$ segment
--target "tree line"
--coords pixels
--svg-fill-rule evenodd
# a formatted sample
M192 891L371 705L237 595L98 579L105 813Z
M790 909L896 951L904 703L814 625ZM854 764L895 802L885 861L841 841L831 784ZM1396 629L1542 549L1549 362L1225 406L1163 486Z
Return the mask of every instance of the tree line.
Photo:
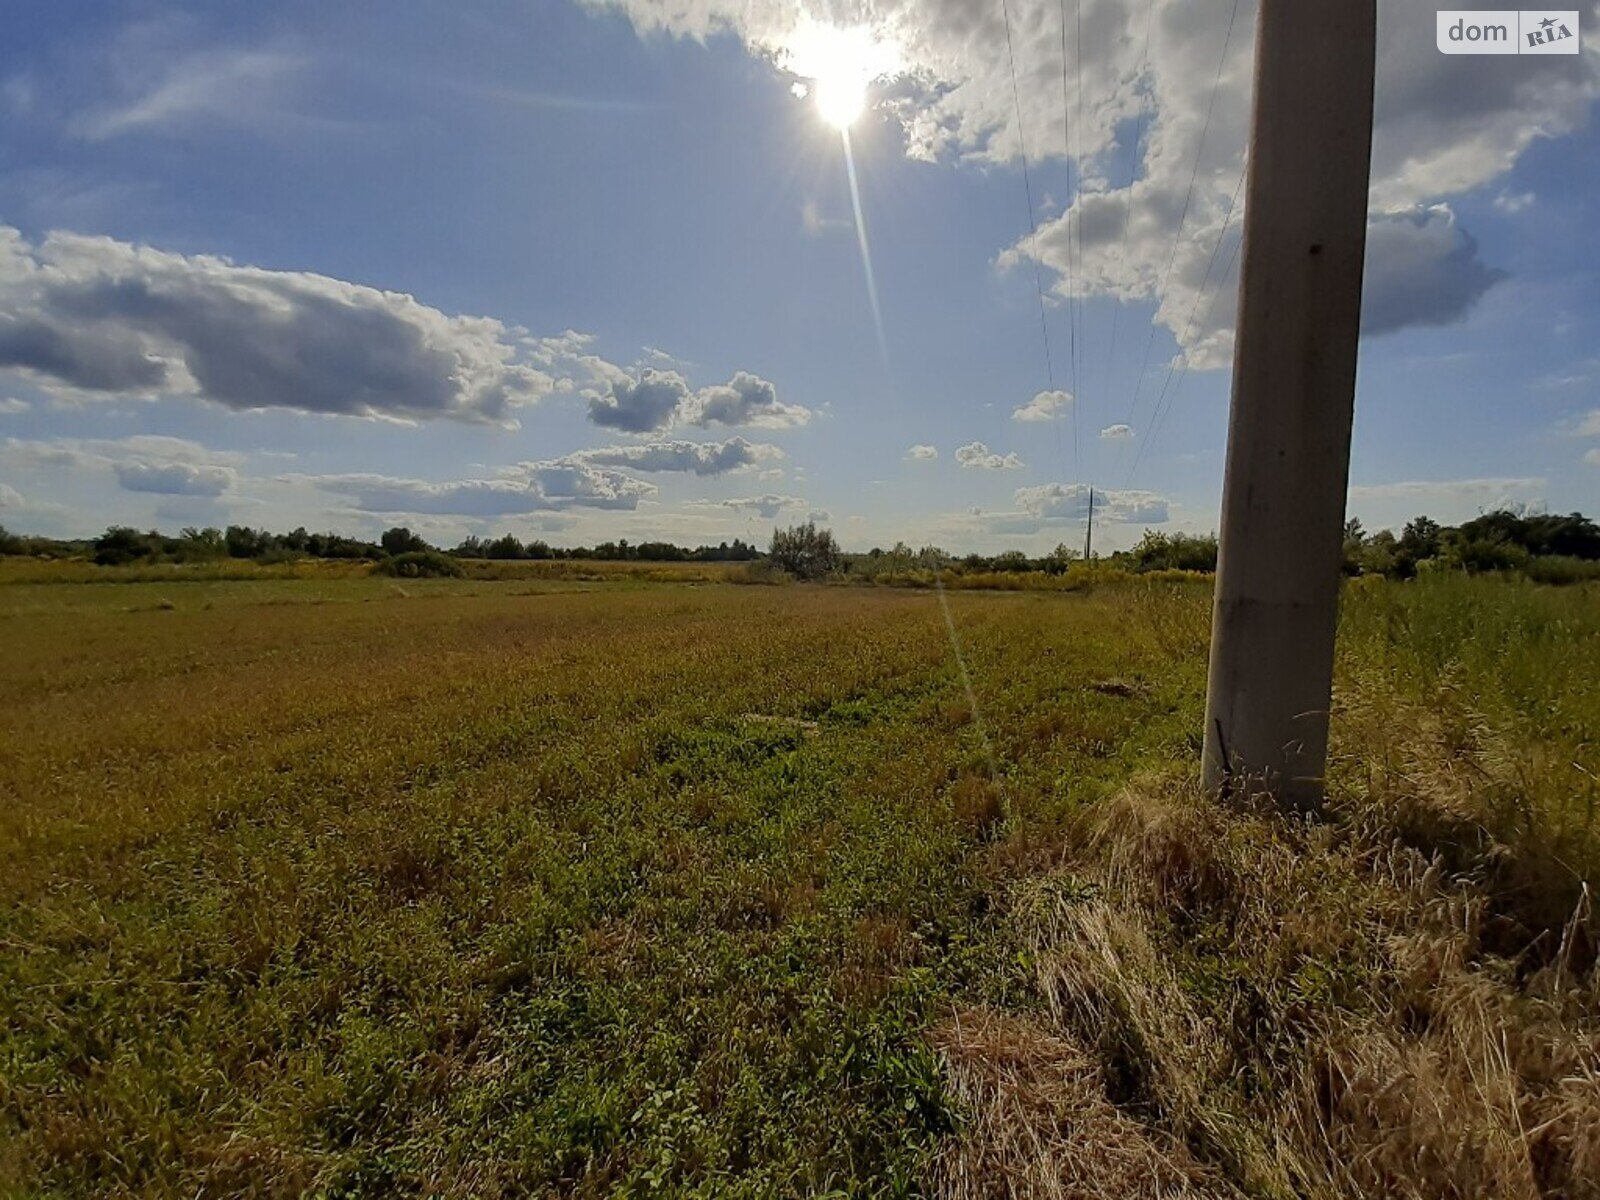
M13 534L0 526L0 555L58 558L89 558L101 565L202 562L229 559L277 562L309 558L377 561L409 554L441 554L464 559L524 560L560 559L657 562L745 562L762 557L758 547L740 539L690 548L663 541L631 543L625 538L592 546L555 547L539 540L523 542L511 533L489 539L471 535L450 549L438 548L407 527L397 526L383 532L376 543L332 532L312 533L301 527L285 534L233 524L223 529L186 527L175 536L114 525L94 539L57 539Z
M102 565L242 559L270 563L307 558L389 561L405 556L434 555L447 559L520 560L554 559L651 562L758 562L802 580L847 575L861 579L937 570L963 574L1022 573L1064 574L1082 556L1063 542L1042 557L1011 550L995 554L952 555L933 545L915 549L903 542L857 554L844 554L830 530L808 523L775 530L765 551L739 538L691 548L664 541L630 542L624 538L591 546L555 547L541 540L523 541L510 533L491 538L471 535L449 549L438 548L404 525L387 529L375 543L332 532L310 533L304 527L280 534L244 526L183 529L177 536L115 525L94 539L53 539L12 534L0 526L0 554L56 558L89 558ZM1388 529L1369 534L1358 519L1346 523L1342 567L1349 576L1378 575L1404 580L1434 570L1517 572L1548 583L1600 577L1600 524L1576 512L1565 515L1500 509L1450 527L1423 515L1405 524L1398 534ZM1164 570L1208 572L1216 568L1218 546L1216 536L1146 530L1136 546L1097 558L1096 563L1137 573Z

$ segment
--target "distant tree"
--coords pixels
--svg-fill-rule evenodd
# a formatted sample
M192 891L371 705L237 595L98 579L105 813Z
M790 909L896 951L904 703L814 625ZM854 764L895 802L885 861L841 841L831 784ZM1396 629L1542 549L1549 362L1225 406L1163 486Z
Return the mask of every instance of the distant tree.
M223 535L227 553L230 557L249 559L262 557L276 548L276 540L269 532L241 526L228 526Z
M1147 530L1130 553L1135 569L1141 571L1164 569L1203 571L1215 571L1218 545L1215 535L1190 535L1179 533L1170 534Z
M223 532L213 527L201 529L186 527L180 532L180 543L177 553L179 557L185 560L203 560L220 558L228 555L228 547Z
M484 548L484 556L491 559L509 560L520 559L524 556L524 546L516 536L508 533L494 539L486 544Z
M1399 547L1416 560L1436 556L1440 549L1441 527L1437 522L1426 516L1419 516L1406 524L1403 528Z
M1344 525L1342 549L1342 570L1345 575L1353 576L1361 573L1361 564L1363 549L1366 543L1366 534L1359 518L1350 518Z
M1065 573L1071 563L1079 559L1079 553L1064 543L1058 543L1056 547L1048 554L1042 562L1043 569L1052 574L1060 574Z
M124 526L112 526L93 542L94 560L99 565L121 565L149 557L151 550L150 537L133 528Z
M380 544L383 551L392 556L426 551L432 549L429 543L406 527L393 527L383 532L380 539Z
M841 567L842 555L831 531L808 522L781 530L774 530L768 554L773 565L801 579L815 580L837 572Z

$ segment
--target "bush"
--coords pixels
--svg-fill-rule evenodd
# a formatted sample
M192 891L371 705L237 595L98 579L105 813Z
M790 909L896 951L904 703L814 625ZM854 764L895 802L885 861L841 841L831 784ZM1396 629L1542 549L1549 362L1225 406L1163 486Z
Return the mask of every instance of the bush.
M99 565L122 565L150 557L153 551L152 540L159 540L158 535L146 535L133 528L113 526L93 542L94 560Z
M375 573L408 579L442 577L461 577L464 573L462 566L455 558L434 550L424 550L401 553L379 563L374 568Z
M842 555L830 530L817 528L812 521L783 530L774 530L769 551L769 560L774 567L803 580L815 580L837 572L841 567Z
M1180 533L1162 533L1147 529L1139 542L1130 553L1136 571L1158 570L1215 571L1219 544L1215 535L1188 535Z
M395 527L384 531L379 542L384 552L396 556L429 551L433 549L425 540L405 527Z

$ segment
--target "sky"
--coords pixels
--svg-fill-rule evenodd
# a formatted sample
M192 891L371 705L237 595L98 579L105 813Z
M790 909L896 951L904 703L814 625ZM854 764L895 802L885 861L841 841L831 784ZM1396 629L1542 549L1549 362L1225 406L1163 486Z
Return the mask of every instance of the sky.
M902 541L963 552L1079 545L1092 486L1099 549L1127 547L1147 529L1204 533L1216 527L1225 444L1255 9L1249 0L434 0L395 5L11 0L0 53L0 524L13 531L84 537L113 524L331 529L365 536L404 523L438 543L506 532L550 542L766 540L774 526L815 518L852 550ZM1435 8L1388 0L1381 11L1371 200L1349 507L1372 530L1422 514L1453 522L1503 504L1600 513L1600 130L1600 8L1581 10L1582 53L1562 56L1444 56L1435 46ZM865 103L845 135L823 115L840 96Z

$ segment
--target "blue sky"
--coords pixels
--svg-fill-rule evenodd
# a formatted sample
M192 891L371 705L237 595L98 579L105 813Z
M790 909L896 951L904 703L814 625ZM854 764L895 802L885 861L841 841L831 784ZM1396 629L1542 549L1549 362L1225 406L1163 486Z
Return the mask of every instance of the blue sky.
M764 538L773 525L822 513L849 546L931 541L957 550L1078 544L1088 485L1102 493L1098 545L1127 546L1146 528L1212 529L1220 492L1253 8L1230 0L1018 0L1006 7L949 0L412 3L397 6L16 2L0 52L0 522L15 530L84 535L110 524L306 526L367 533L405 522L440 541L502 530L554 540ZM1434 48L1432 7L1383 5L1367 304L1358 393L1350 510L1377 528L1422 512L1454 521L1501 502L1600 511L1600 325L1596 11L1584 10L1585 52L1568 58L1446 58ZM840 136L802 95L861 43L890 50L851 135L883 324L881 341L869 301ZM1046 291L1049 373L1040 328L1039 285Z

